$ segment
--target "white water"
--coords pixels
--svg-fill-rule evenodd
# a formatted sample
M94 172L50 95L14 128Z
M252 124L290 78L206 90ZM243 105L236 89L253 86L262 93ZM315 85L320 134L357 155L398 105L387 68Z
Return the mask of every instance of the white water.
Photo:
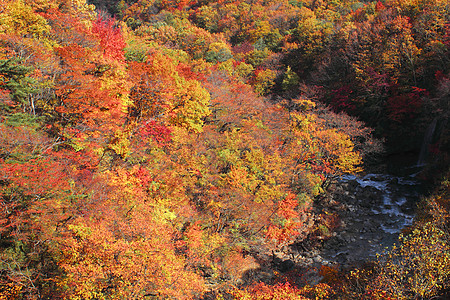
M417 197L417 193L414 189L419 183L411 177L408 178L398 177L382 174L369 174L362 177L358 177L351 175L342 176L342 181L356 181L361 188L372 187L380 191L382 195L382 201L370 210L376 215L384 215L388 217L386 223L379 225L383 231L390 234L395 234L400 232L403 228L412 224L414 220L414 215L412 213L405 213L403 208L408 203L408 199Z

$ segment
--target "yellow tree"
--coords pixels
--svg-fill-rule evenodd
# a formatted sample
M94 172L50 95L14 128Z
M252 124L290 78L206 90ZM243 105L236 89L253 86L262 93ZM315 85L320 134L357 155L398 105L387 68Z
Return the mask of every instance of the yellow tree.
M130 96L133 102L133 106L131 110L131 117L136 121L146 121L155 120L169 123L177 126L184 127L195 132L202 132L203 118L209 114L209 94L200 85L198 81L193 78L186 78L180 75L176 68L176 62L160 53L156 53L149 57L148 61L144 63L140 63L134 62L130 63L130 71L133 81L138 83L132 88Z
M312 102L305 99L299 99L295 101L303 108L304 112L292 112L290 115L290 127L286 134L287 147L285 151L286 155L292 162L291 169L292 181L295 185L302 182L311 189L315 195L322 192L322 189L338 176L347 173L355 173L361 171L361 157L359 153L354 150L354 145L347 134L334 128L325 128L322 123L312 109L316 105Z

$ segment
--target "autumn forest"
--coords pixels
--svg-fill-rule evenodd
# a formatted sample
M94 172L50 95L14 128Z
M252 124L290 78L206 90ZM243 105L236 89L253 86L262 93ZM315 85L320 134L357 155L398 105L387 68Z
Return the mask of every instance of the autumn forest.
M446 0L94 0L0 0L0 299L234 299L238 300L305 299L448 299L450 295L450 124L450 3ZM338 213L340 203L335 194L343 176L396 171L415 176L426 187L414 207L414 222L403 229L394 246L365 264L316 264L310 267L296 265L282 254L292 246L315 252L344 224Z

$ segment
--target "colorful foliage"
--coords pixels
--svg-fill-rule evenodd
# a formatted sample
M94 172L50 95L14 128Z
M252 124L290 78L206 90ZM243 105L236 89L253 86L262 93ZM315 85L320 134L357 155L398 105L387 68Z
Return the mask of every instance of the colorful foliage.
M315 200L326 193L328 185L343 174L360 172L362 160L381 152L381 147L361 121L333 112L317 101L327 101L335 111L347 111L378 127L376 133L425 123L433 112L443 120L447 113L449 50L448 4L445 0L369 2L265 1L130 1L92 1L116 15L116 21L83 0L0 0L0 269L0 299L199 299L209 292L228 292L237 299L325 299L336 295L327 284L300 287L290 283L268 284L254 282L246 288L236 288L252 270L263 267L257 257L306 238L318 224L334 229L335 217L317 213ZM448 233L443 225L449 214L443 212L439 222L425 222L380 261L376 282L365 284L365 292L380 298L432 297L447 287L448 269ZM329 284L340 284L334 269L321 269ZM435 154L445 153L446 141L435 137ZM446 207L448 201L441 197L438 204Z

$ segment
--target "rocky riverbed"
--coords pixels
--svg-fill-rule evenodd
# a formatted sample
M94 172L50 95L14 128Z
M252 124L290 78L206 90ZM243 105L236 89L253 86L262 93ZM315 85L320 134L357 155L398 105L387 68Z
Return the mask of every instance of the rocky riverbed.
M337 215L340 223L337 229L329 236L324 238L322 244L311 247L307 245L294 245L288 249L284 249L275 254L285 266L303 266L309 268L316 266L331 264L346 267L365 262L375 258L376 254L380 254L395 243L402 230L413 223L414 217L414 210L420 198L420 183L412 177L399 177L382 174L369 174L361 177L351 176L345 176L331 188L330 198L326 200L329 204L328 210L333 214Z
M324 263L354 264L375 258L377 253L382 253L385 249L390 247L397 241L402 229L412 224L414 219L414 209L420 197L420 183L411 177L407 178L378 174L369 174L363 177L347 176L342 178L335 188L332 201L338 203L337 212L341 220L341 224L334 236L326 240L320 252Z

